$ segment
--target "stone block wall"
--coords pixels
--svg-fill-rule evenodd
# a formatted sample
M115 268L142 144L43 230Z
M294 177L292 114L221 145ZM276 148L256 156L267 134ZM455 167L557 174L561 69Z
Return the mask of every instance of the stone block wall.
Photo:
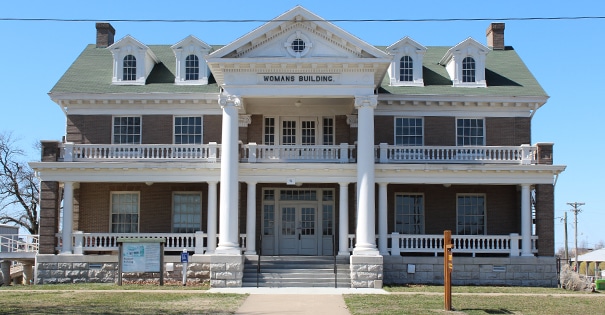
M511 286L556 287L558 282L556 258L552 257L505 257L501 258L485 257L458 257L454 256L452 278L452 285L486 285ZM443 285L443 257L404 257L384 256L384 284L428 284Z

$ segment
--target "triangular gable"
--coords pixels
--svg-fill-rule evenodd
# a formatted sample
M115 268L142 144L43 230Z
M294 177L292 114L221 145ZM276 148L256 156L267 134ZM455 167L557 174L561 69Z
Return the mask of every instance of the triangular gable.
M192 35L189 35L189 36L180 41L172 46L171 47L173 50L184 49L189 46L198 47L204 50L208 51L212 50L212 47L203 41Z
M417 50L426 51L427 49L426 47L422 45L410 38L410 37L406 36L395 43L386 48L387 51L391 53L398 51L403 48L406 47L412 47Z
M130 47L132 49L133 46L140 50L144 50L148 56L152 58L155 63L160 62L151 49L147 46L130 35L127 35L107 48L111 51L114 51Z
M290 32L298 27L301 27L328 42L334 46L346 51L352 56L360 58L389 58L384 52L365 42L309 11L301 6L297 6L292 9L227 45L209 55L209 58L245 58L252 50L257 49L261 46L266 44L286 32Z
M440 61L439 64L446 65L456 53L465 50L469 50L470 54L474 54L478 55L479 54L486 55L490 50L489 48L470 37L456 45L449 49L444 56Z

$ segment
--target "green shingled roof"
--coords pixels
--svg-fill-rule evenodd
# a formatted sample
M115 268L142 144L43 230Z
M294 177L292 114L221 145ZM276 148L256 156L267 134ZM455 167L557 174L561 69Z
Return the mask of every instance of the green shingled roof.
M486 74L487 88L474 88L452 87L452 83L444 66L437 64L450 47L427 47L423 65L424 87L397 87L389 86L389 78L387 74L379 90L380 94L444 95L510 96L534 96L543 97L548 96L514 50L510 46L505 50L494 50L489 52L486 61ZM220 89L211 75L208 85L174 85L176 61L170 45L148 45L159 60L150 74L145 85L111 85L113 56L108 49L98 48L92 44L87 46L80 55L52 89L51 93L200 93L218 93ZM376 47L384 50L386 46ZM212 46L215 50L221 46Z

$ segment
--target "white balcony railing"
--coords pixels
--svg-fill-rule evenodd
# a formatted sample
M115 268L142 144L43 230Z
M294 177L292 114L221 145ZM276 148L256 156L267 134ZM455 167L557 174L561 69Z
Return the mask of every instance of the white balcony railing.
M9 234L0 234L0 253L25 253L23 252L33 253L38 252L39 246L39 235L31 235Z
M536 157L537 147L528 145L514 146L466 146L462 147L456 146L398 146L382 143L375 147L375 157L377 162L382 163L504 163L528 165L536 163Z
M208 162L217 162L220 158L220 147L217 143L201 144L196 145L186 144L176 145L178 144L138 144L134 145L114 144L81 144L65 143L62 152L61 158L66 162L77 161L127 160L193 160L197 161L204 160Z
M335 163L348 163L355 162L354 150L356 145L343 144L337 145L260 145L253 143L243 145L242 161L250 163L274 162L312 162Z
M374 148L375 161L382 164L397 163L498 163L530 165L536 163L537 147L528 145L512 146L398 146L381 143ZM220 145L214 142L209 144L187 145L155 144L125 145L105 144L106 145L65 143L61 148L60 159L65 162L78 161L126 161L149 160L162 161L171 160L216 162L220 161ZM357 146L344 143L337 145L268 145L249 143L240 146L240 161L250 163L355 163Z

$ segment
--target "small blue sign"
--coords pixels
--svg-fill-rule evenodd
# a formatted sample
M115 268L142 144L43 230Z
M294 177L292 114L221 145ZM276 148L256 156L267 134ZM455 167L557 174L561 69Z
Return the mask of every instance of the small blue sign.
M189 254L186 252L182 253L181 254L181 263L187 263L188 261Z

